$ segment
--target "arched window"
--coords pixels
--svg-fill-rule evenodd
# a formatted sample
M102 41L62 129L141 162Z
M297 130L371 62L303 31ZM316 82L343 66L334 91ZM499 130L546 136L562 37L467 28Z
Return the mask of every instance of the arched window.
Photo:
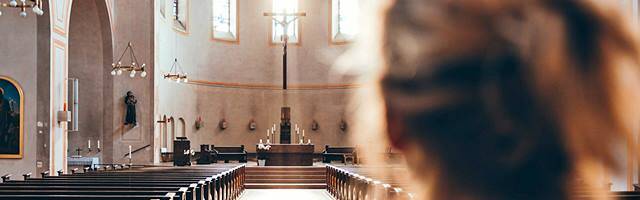
M359 0L331 0L331 13L332 17L331 28L331 38L334 43L340 43L349 42L353 40L358 33L359 27L358 28L359 6Z
M172 12L173 22L174 28L182 32L187 32L188 30L189 8L189 0L171 0L172 2Z
M294 13L298 12L298 0L273 0L272 5L272 12L279 13ZM294 43L294 44L299 42L299 20L294 21L296 22L291 23L287 29L288 43ZM284 34L283 26L275 22L275 20L271 20L272 26L272 43L282 43ZM289 19L293 19L295 16L279 16L280 20L285 21Z
M212 0L213 28L212 34L214 39L228 41L238 41L238 24L237 20L238 12L238 0Z

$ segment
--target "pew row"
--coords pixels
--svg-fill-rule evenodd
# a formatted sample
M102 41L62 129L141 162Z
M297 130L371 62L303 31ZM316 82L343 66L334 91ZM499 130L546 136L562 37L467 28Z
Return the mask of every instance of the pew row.
M87 171L83 173L65 174L58 176L45 176L41 178L31 178L25 176L25 180L21 181L6 179L0 185L0 199L68 199L72 200L79 199L136 199L185 200L233 200L238 198L244 190L245 170L245 164L222 167L191 167L187 168L173 167L156 167L134 168L115 170Z

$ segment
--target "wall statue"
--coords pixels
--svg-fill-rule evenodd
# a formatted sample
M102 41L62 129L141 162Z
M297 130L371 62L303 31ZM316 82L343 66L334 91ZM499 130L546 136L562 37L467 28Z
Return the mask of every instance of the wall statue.
M137 126L136 113L136 108L137 100L131 91L128 91L124 101L125 101L126 107L125 125Z

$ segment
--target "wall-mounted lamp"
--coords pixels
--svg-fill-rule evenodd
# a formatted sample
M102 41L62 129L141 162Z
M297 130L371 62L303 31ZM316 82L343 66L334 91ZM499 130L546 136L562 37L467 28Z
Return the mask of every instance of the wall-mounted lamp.
M227 129L228 125L226 120L224 119L222 119L219 123L219 127L222 131L223 130Z
M256 130L257 125L254 119L250 119L252 120L250 121L248 126L249 130L253 131Z

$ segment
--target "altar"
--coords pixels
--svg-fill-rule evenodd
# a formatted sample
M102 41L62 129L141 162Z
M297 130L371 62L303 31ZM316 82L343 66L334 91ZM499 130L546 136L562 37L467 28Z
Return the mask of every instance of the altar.
M266 159L265 166L312 166L313 164L314 144L270 144L271 148L267 151L258 149L258 145L256 145L256 152L263 155Z

